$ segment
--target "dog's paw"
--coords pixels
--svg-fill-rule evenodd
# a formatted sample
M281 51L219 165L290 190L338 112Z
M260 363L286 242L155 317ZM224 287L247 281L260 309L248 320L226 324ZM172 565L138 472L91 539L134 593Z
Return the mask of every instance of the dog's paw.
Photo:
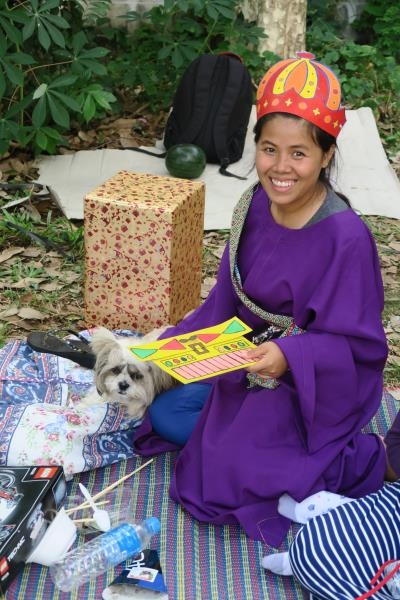
M104 404L104 399L100 396L95 388L89 390L88 394L80 398L79 404L82 405L86 406L90 406Z

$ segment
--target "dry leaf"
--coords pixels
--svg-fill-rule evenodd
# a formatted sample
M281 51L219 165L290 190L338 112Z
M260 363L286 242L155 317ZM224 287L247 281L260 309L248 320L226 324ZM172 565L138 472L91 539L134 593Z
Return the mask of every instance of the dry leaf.
M18 159L14 158L11 158L9 162L11 168L17 172L18 173L23 173L25 170L26 172L26 163L25 163Z
M387 363L395 365L400 366L400 357L391 355L388 358Z
M391 248L398 252L400 252L400 242L391 242L387 245Z
M82 276L78 273L72 272L67 272L63 274L62 275L62 279L67 283L71 283L78 280Z
M0 253L0 263L5 262L17 254L19 254L23 253L24 249L24 247L20 247L14 246L15 247L10 247Z
M216 248L211 251L213 255L219 259L221 259L225 249L225 247L223 246Z
M95 132L85 132L81 130L78 133L79 138L84 141L87 142L92 142L95 138Z
M58 269L51 267L45 267L44 270L47 275L51 277L61 277L62 275L62 274L59 269Z
M140 143L138 142L138 138L129 130L123 130L123 129L118 131L120 142L121 148L139 147Z
M13 306L1 312L0 313L0 320L8 320L8 318L18 314L19 309L15 306Z
M203 299L207 298L208 295L210 291L214 286L216 282L216 278L205 278L201 286L201 298Z
M40 223L41 221L41 217L40 213L36 207L31 203L27 203L26 207L25 207L27 212L29 213L32 219L35 223Z
M18 311L18 315L23 319L32 319L43 320L47 318L49 316L35 309L28 307L24 307Z
M49 282L51 283L47 283L40 286L40 290L46 291L48 292L57 291L63 288L63 284L58 283L54 282Z
M137 124L138 120L134 118L119 118L105 125L102 125L98 128L103 130L116 129L128 129L130 130L133 126Z
M390 317L390 324L393 329L398 332L400 332L400 316L396 315Z
M15 325L19 328L28 331L32 331L32 324L29 322L19 318L20 317L15 316L14 317L10 317L10 318L7 322Z
M32 285L39 284L43 281L45 281L45 278L35 278L27 277L22 279L15 283L11 283L6 286L12 289L22 289L27 288Z
M25 247L23 254L22 254L24 257L35 258L43 254L43 249L41 249L37 247L30 246L26 248Z

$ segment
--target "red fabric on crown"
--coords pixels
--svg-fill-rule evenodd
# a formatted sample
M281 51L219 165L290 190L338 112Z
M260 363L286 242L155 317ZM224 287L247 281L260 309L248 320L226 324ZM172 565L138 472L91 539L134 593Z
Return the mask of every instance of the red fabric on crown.
M263 78L258 88L256 101L257 115L257 120L268 113L282 112L296 115L316 125L336 138L340 132L346 120L345 111L341 104L341 91L339 81L333 72L326 66L316 61L313 54L305 52L298 52L296 57L279 62L270 68Z

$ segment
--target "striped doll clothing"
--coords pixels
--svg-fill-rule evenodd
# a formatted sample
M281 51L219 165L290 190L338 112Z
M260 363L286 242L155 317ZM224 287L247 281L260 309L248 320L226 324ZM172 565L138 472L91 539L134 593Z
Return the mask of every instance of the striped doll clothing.
M400 559L400 479L395 483L386 485L376 493L370 494L359 500L347 503L309 521L299 532L290 549L290 562L295 576L306 589L310 591L312 600L353 600L371 590L370 582L382 564L391 559ZM394 600L386 584L372 595L373 600Z

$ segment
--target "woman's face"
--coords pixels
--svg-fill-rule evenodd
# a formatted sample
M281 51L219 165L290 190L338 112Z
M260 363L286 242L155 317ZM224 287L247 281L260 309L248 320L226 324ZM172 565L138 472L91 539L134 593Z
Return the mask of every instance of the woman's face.
M321 191L321 184L318 179L321 169L328 165L334 151L334 146L325 154L313 139L307 121L278 115L265 123L256 146L256 167L260 182L272 202L282 208L287 207L293 210L304 207L308 204L313 203Z

